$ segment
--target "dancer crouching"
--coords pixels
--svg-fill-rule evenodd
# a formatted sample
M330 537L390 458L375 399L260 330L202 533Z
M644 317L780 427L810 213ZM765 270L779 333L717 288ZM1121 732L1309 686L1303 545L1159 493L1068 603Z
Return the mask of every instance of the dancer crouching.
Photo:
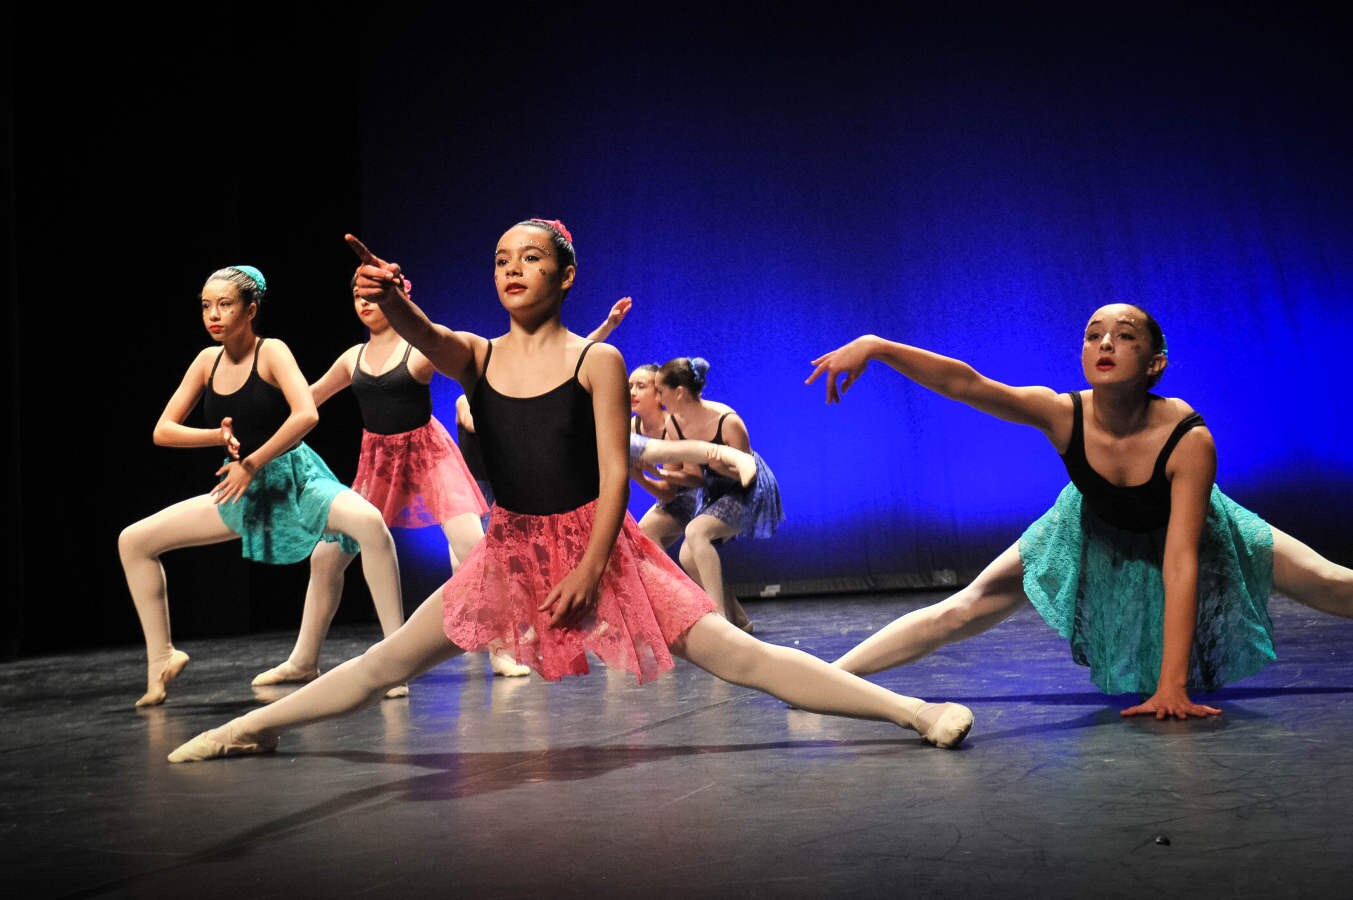
M187 666L188 655L174 648L170 634L166 580L159 556L172 549L218 543L240 537L243 557L276 565L301 561L322 541L340 541L349 554L363 550L363 572L383 623L393 632L402 622L399 575L392 539L375 507L340 483L318 455L301 441L319 419L306 382L287 346L279 340L258 338L252 325L267 287L262 273L250 265L221 268L207 279L201 293L202 318L210 335L221 347L201 350L154 426L155 444L174 447L223 447L229 457L216 473L220 480L212 492L179 502L126 528L119 537L119 555L148 649L147 689L135 706L157 705L166 699L166 686ZM183 425L201 397L207 422L221 422L220 427L200 428Z

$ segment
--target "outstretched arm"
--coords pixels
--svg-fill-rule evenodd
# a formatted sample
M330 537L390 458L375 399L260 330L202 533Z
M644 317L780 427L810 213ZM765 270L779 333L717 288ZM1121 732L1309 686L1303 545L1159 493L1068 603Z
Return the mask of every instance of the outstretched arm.
M381 306L382 311L396 332L431 361L437 370L465 385L474 371L475 343L483 339L465 332L458 332L431 321L409 297L398 264L387 262L377 257L355 236L349 234L344 237L361 262L356 272L355 295Z
M882 362L919 384L944 396L964 403L986 413L1005 420L1037 427L1053 440L1054 425L1063 409L1057 393L1046 387L1014 387L983 376L966 363L916 347L886 340L874 335L865 335L812 361L815 368L805 383L810 384L825 373L827 403L839 403L844 394L861 376L871 359Z
M1205 428L1195 428L1183 437L1171 455L1167 474L1171 474L1171 510L1167 530L1162 573L1165 591L1162 658L1158 683L1154 695L1140 704L1124 710L1122 715L1154 714L1157 719L1200 717L1219 714L1221 709L1195 703L1187 695L1187 685L1191 650L1196 629L1199 544L1209 505L1216 467L1215 443Z
M606 341L615 328L622 322L632 307L632 298L627 296L619 299L613 306L605 320L587 336L588 340L597 341Z

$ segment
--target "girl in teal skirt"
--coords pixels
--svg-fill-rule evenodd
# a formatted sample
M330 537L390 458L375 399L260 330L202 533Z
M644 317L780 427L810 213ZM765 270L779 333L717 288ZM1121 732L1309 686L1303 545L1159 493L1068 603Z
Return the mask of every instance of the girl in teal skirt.
M267 286L262 273L252 266L232 266L213 272L200 291L203 323L215 344L199 351L153 429L156 445L175 447L220 447L225 457L216 485L207 493L176 503L125 528L119 537L119 552L131 596L147 643L147 688L135 706L151 706L165 701L167 684L180 674L190 657L173 646L170 633L166 581L160 557L169 550L239 539L244 558L282 565L306 559L320 540L340 541L349 554L362 550L364 573L385 634L393 633L404 622L399 577L393 542L378 509L338 481L320 457L301 440L319 420L310 390L290 350L279 340L258 338L252 325ZM201 398L208 428L183 424Z
M815 360L809 383L826 374L828 403L836 403L872 360L880 360L923 386L1002 419L1038 428L1060 452L1071 480L1054 505L967 587L944 601L895 620L838 659L834 665L857 674L869 674L913 661L940 647L984 631L1029 602L1071 645L1073 660L1090 668L1092 682L1105 693L1137 693L1146 699L1122 713L1184 718L1219 714L1218 708L1193 702L1189 693L1206 692L1254 673L1275 658L1267 601L1274 590L1319 610L1353 619L1353 570L1331 562L1229 499L1214 484L1217 450L1202 418L1185 401L1150 393L1168 363L1162 328L1141 307L1115 303L1095 311L1084 334L1082 365L1090 390L1059 394L1046 387L1014 387L988 379L960 361L868 334Z

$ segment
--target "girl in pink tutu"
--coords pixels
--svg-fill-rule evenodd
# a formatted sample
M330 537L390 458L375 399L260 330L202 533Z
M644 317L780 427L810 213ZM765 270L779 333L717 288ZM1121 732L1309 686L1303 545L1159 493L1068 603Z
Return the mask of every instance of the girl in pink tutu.
M388 528L417 528L440 525L446 537L453 574L484 534L482 516L488 511L484 499L455 442L433 414L430 384L434 371L432 364L391 328L379 305L356 295L355 278L352 287L356 314L369 331L369 341L347 349L310 389L317 407L342 390L351 387L364 425L354 489L379 509ZM345 570L355 557L336 544L321 543L310 556L311 573L298 640L286 661L254 677L253 686L311 681L320 675L318 653L340 602ZM489 656L493 673L505 676L524 676L531 671L502 653ZM387 692L387 697L407 696L407 687L399 684ZM382 630L387 635L395 630L381 617ZM404 278L404 289L411 291L410 281Z
M514 226L499 239L494 257L495 286L510 319L507 333L493 340L434 324L408 299L398 265L378 259L351 235L349 241L362 260L357 279L358 295L380 304L392 326L441 371L461 382L470 400L496 499L488 533L453 577L417 609L398 632L286 697L195 737L168 756L172 763L273 750L284 730L353 711L376 700L387 689L467 650L503 648L548 680L588 672L588 652L647 681L673 666L675 654L728 681L766 691L804 710L885 721L914 729L933 745L956 747L973 721L967 707L900 696L798 650L761 643L716 614L711 600L638 527L626 511L629 483L625 365L617 349L570 333L560 321L560 308L576 276L572 241L562 223L531 219Z

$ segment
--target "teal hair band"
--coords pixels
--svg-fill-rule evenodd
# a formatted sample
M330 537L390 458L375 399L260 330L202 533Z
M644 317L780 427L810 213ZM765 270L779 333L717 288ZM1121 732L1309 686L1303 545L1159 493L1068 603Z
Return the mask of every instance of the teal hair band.
M230 267L247 274L256 284L260 292L266 292L267 288L266 280L263 274L258 268L247 265L235 265Z

